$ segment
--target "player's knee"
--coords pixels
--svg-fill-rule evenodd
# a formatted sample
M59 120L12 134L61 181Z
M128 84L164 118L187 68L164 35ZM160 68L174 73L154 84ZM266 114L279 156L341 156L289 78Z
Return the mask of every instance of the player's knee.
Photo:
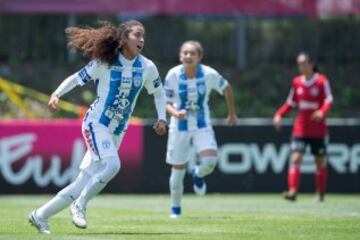
M201 161L203 166L204 175L207 175L213 172L216 166L217 162L217 157L215 156L208 156L206 157L201 157Z
M110 157L103 159L103 163L105 164L104 169L102 172L101 176L99 178L100 181L104 183L106 183L110 181L120 170L121 166L121 163L119 157L118 157L112 156L114 157Z
M302 154L297 152L294 152L291 157L292 163L292 164L299 165L301 164L302 156Z
M90 178L90 175L83 171L81 171L75 181L60 191L57 195L68 201L72 202L73 201L79 196L85 185Z

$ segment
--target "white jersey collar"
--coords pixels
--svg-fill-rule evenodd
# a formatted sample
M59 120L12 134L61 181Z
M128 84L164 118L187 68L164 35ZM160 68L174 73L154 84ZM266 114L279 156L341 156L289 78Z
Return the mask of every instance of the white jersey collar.
M130 60L126 58L120 53L119 56L119 61L120 61L122 65L127 66L132 66L137 58L139 57L137 56Z
M306 80L306 79L305 75L302 75L302 82L305 86L309 86L313 85L316 81L318 74L316 73L315 72L310 80Z

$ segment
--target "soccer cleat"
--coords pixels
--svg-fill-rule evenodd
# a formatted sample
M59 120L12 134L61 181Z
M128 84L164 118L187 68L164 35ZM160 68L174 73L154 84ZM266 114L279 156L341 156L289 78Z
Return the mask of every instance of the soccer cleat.
M36 228L39 232L39 233L50 234L51 234L51 232L48 224L48 220L46 219L41 218L36 215L36 210L34 210L29 216L29 223Z
M75 226L82 229L85 229L87 226L85 214L86 214L86 209L81 208L76 202L73 202L70 206L70 213L72 217L72 221Z
M179 218L181 215L181 207L172 207L171 210L170 218L175 219Z
M285 200L292 201L290 202L295 202L297 199L297 195L294 191L294 193L290 192L284 192L283 196Z
M195 168L192 172L193 182L193 188L196 195L202 196L206 194L206 185L205 181L203 177L198 177L195 172Z

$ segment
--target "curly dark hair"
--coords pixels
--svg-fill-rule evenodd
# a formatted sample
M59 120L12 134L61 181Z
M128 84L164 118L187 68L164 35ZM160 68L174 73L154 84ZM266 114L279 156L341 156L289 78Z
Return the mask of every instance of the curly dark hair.
M69 27L64 30L68 36L68 46L72 49L78 49L82 51L84 56L89 58L98 60L105 63L112 64L121 50L121 40L126 37L130 33L133 26L140 26L144 28L142 24L138 21L134 20L131 20L120 23L116 28L112 23L105 21L99 21L100 28L91 28Z

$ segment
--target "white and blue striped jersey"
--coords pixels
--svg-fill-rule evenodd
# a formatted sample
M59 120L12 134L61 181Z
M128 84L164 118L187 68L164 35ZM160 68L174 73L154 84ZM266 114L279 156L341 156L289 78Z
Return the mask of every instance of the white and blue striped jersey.
M195 78L188 79L184 71L184 65L179 65L169 70L168 74L166 76L164 86L167 99L167 102L172 104L178 110L187 110L186 119L180 120L174 117L171 117L170 124L170 128L180 131L189 131L209 127L211 127L209 107L208 104L209 96L212 90L216 90L218 93L222 94L228 83L217 71L206 65L198 64L197 74Z
M110 65L94 60L92 61L77 73L77 78L78 84L82 85L90 81L95 81L97 89L97 97L89 109L83 121L101 124L107 127L112 134L119 135L126 130L129 120L134 109L137 98L144 85L150 95L161 89L162 85L157 68L153 62L140 54L133 60L128 60L121 55Z

